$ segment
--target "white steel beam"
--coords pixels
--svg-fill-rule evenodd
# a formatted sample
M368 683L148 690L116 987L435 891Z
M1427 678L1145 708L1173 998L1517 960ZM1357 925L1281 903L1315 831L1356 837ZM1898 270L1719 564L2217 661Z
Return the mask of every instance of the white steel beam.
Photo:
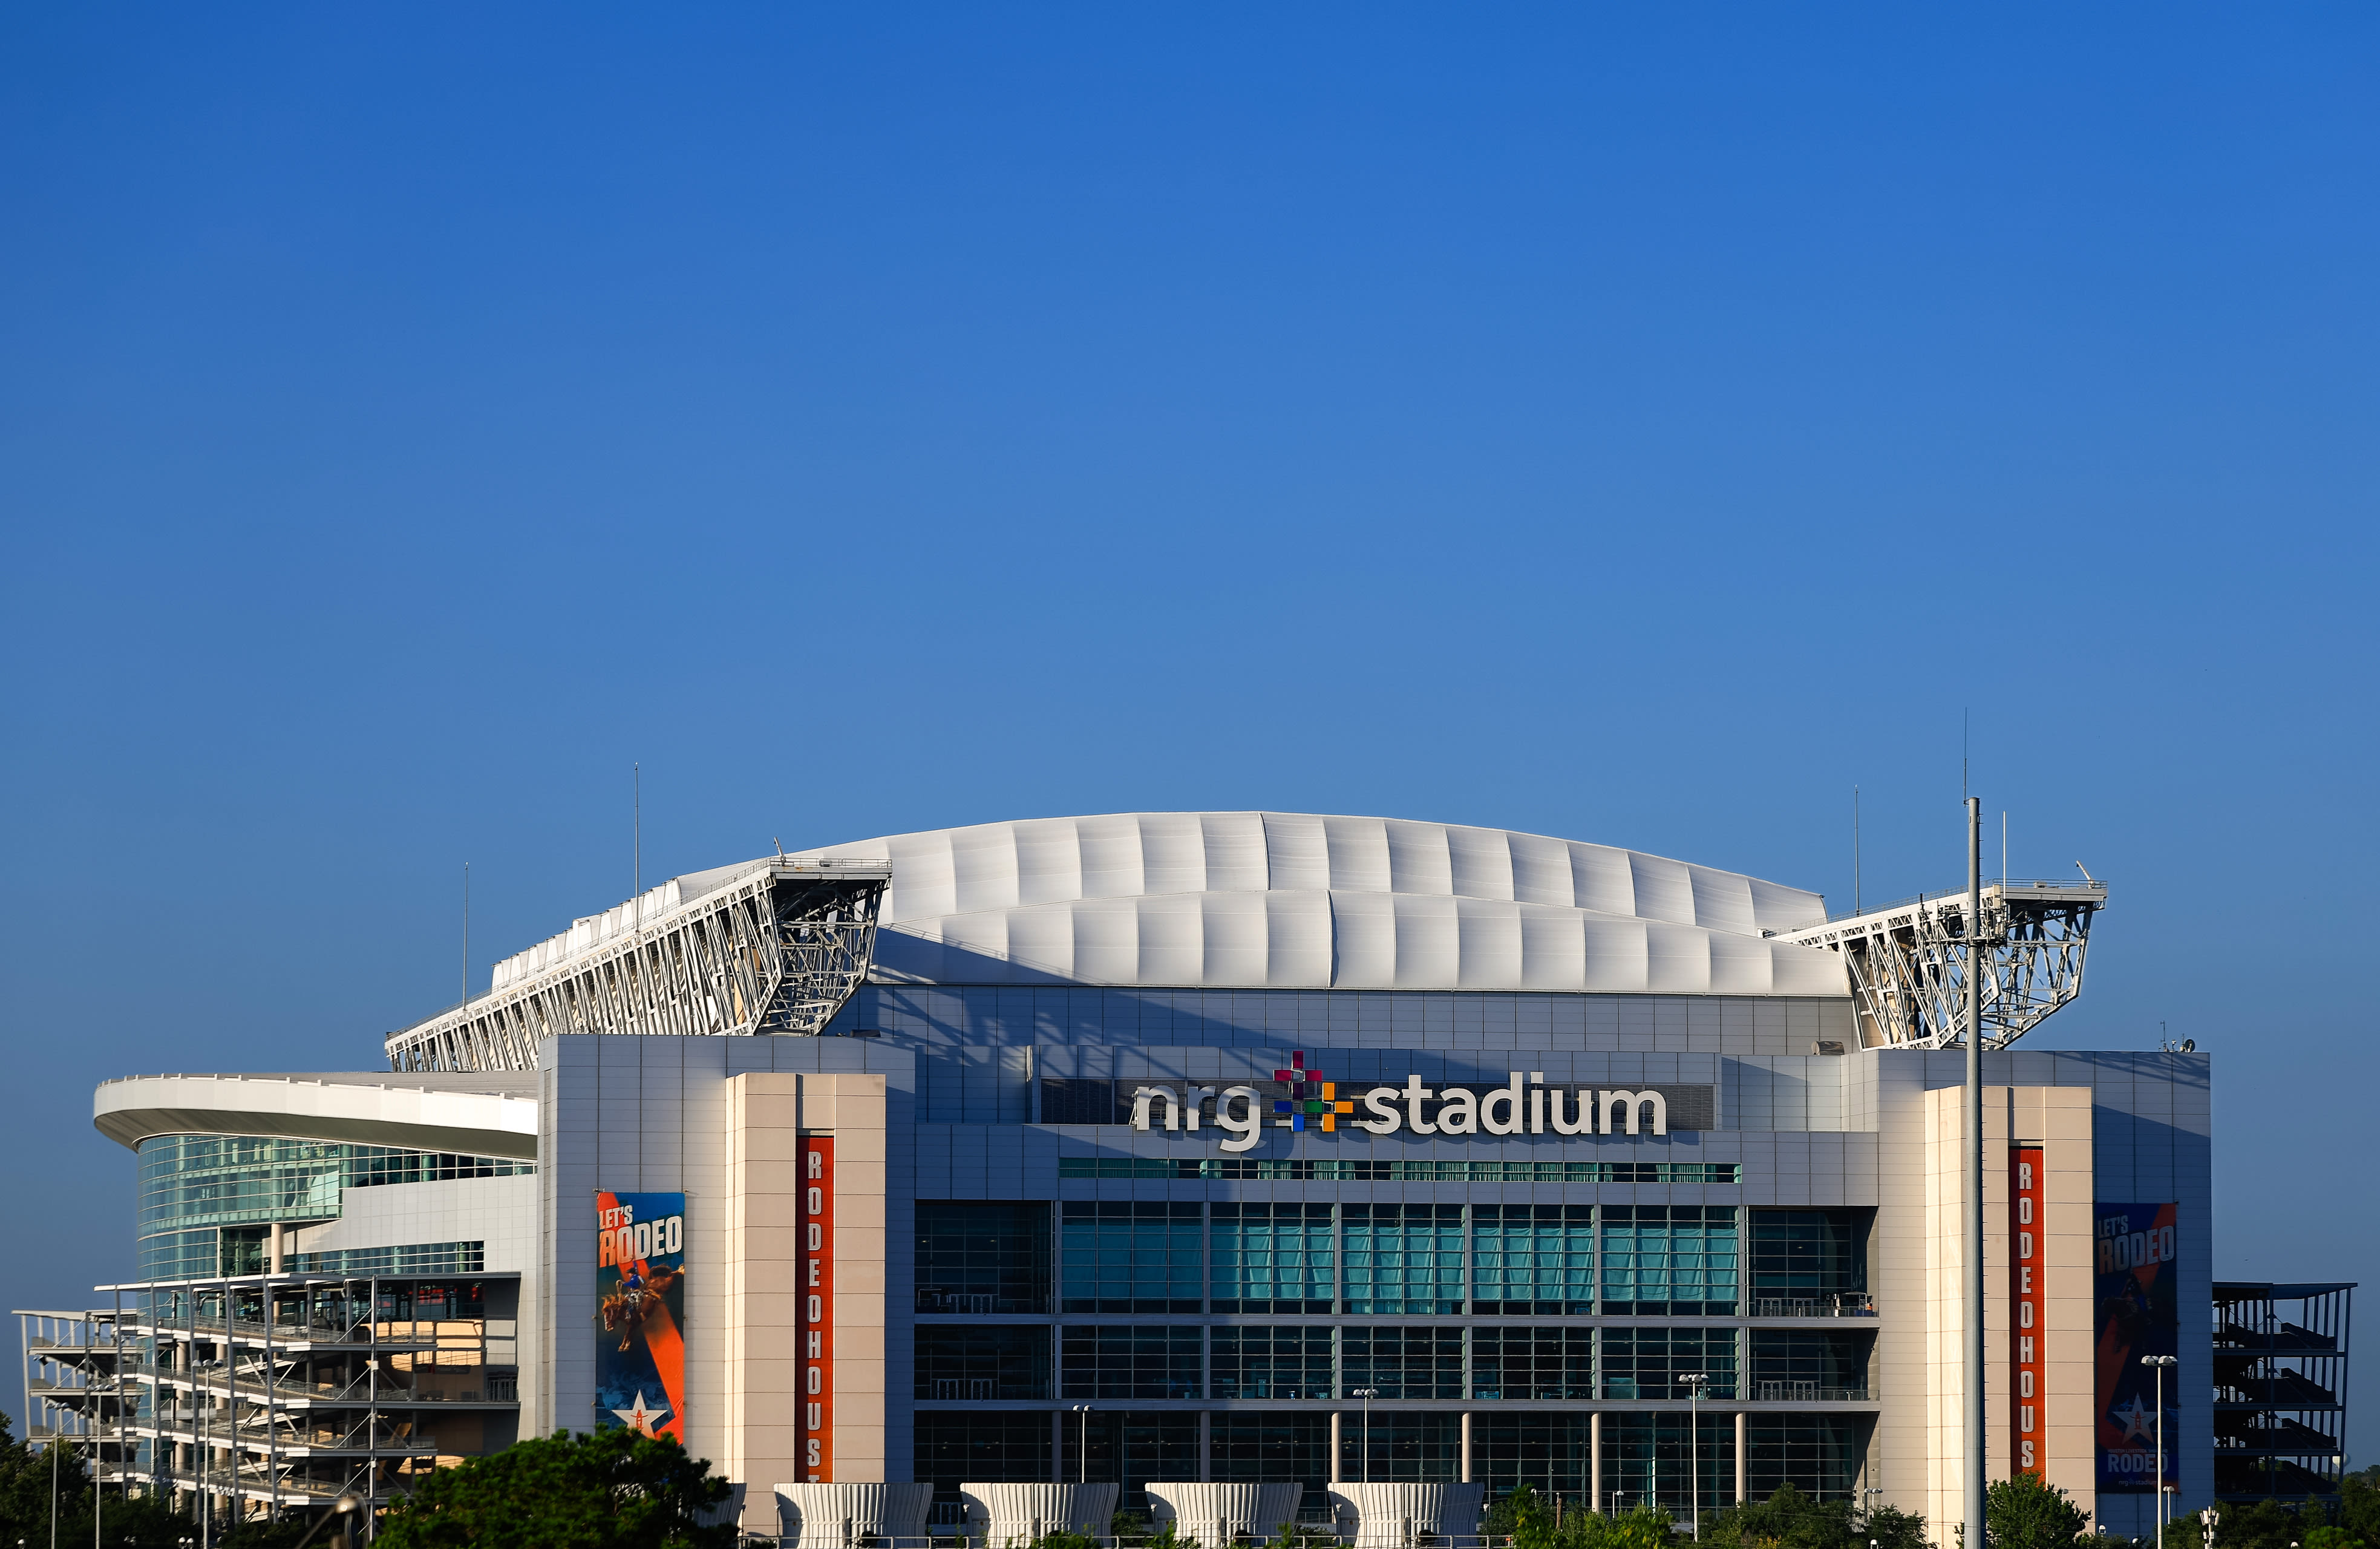
M1775 939L1841 952L1855 1002L1863 1047L1949 1048L1963 1043L1969 965L1967 892L1922 896L1818 926L1779 933ZM2107 900L2107 884L2002 881L1984 884L1980 909L1983 942L1982 1022L1985 1047L1997 1050L2010 1043L2080 994L2091 921Z
M567 1033L742 1034L817 1034L842 1009L868 972L880 902L891 874L889 860L774 858L690 900L658 908L633 927L498 990L388 1036L385 1045L394 1070L532 1070L540 1039Z

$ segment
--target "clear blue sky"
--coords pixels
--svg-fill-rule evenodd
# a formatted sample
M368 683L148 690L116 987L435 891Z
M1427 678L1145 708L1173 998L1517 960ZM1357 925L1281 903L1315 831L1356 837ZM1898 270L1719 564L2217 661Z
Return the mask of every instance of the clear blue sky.
M1870 897L1957 880L1961 710L1987 810L2010 812L2017 871L2112 880L2085 998L2035 1036L2046 1044L2148 1047L2163 1024L2216 1055L2220 1273L2380 1279L2367 1147L2373 1039L2374 504L2380 492L2380 17L2367 7L14 7L0 18L0 520L6 520L5 1019L17 1196L43 1219L4 1276L8 1305L63 1303L130 1269L131 1160L89 1128L89 1088L125 1071L370 1066L380 1035L455 998L458 871L472 862L475 970L628 893L630 762L644 764L648 878L804 844L1014 816L1128 809L1274 807L1485 823L1627 845L1848 895L1851 787L1864 787Z

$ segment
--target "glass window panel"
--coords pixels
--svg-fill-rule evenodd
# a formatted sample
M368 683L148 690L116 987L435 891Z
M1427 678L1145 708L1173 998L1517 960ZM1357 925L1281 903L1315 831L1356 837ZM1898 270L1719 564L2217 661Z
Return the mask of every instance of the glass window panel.
M1843 1298L1866 1292L1868 1243L1874 1211L1863 1208L1839 1209L1756 1209L1750 1212L1747 1269L1754 1315L1781 1315L1831 1308Z
M1220 1313L1323 1313L1330 1311L1335 1294L1334 1236L1330 1204L1220 1202L1212 1206L1209 1225L1211 1311Z
M1299 1481L1305 1486L1299 1516L1310 1519L1328 1516L1327 1484L1331 1475L1329 1456L1329 1415L1322 1413L1217 1413L1211 1417L1209 1445L1213 1480L1220 1482L1260 1482Z
M1859 1415L1782 1414L1754 1412L1747 1416L1747 1487L1754 1499L1765 1499L1782 1484L1791 1483L1804 1494L1819 1500L1854 1500L1874 1418Z
M1737 1329L1694 1326L1606 1326L1602 1332L1601 1362L1602 1396L1609 1399L1688 1399L1691 1388L1677 1379L1695 1372L1706 1376L1706 1396L1714 1398L1734 1398L1737 1380Z
M1452 1205L1369 1205L1342 1206L1343 1311L1358 1314L1454 1314L1463 1310L1463 1208Z
M1046 1399L1050 1397L1050 1339L1047 1325L920 1324L915 1326L915 1397L919 1399L963 1400Z
M1602 1311L1609 1315L1732 1315L1738 1311L1738 1229L1734 1206L1605 1206L1602 1211Z
M1458 1327L1348 1324L1341 1328L1342 1397L1366 1388L1374 1389L1378 1399L1463 1397L1463 1329Z
M1474 1478L1487 1482L1491 1498L1526 1484L1544 1497L1564 1497L1573 1508L1586 1505L1591 1485L1591 1414L1578 1411L1534 1412L1488 1409L1474 1415Z
M1610 1496L1609 1508L1617 1513L1652 1503L1686 1519L1695 1503L1689 1478L1699 1479L1699 1506L1706 1513L1734 1502L1733 1416L1702 1413L1697 1425L1688 1411L1679 1412L1606 1414L1603 1427L1605 1486ZM1752 1484L1753 1499L1766 1499L1755 1477Z
M1473 1210L1473 1310L1475 1313L1532 1316L1592 1314L1593 1311L1595 1229L1591 1205L1481 1205Z
M1083 1415L1060 1413L1060 1478L1119 1481L1123 1486L1118 1510L1147 1514L1145 1488L1148 1481L1196 1480L1198 1468L1198 1414L1195 1411L1141 1412L1110 1410Z
M943 1410L918 1409L914 1416L914 1478L935 1485L934 1519L954 1522L962 1482L1048 1482L1052 1478L1050 1410Z
M1068 1398L1126 1398L1184 1399L1200 1397L1201 1329L1196 1326L1125 1325L1068 1325L1060 1329L1062 1397Z
M1760 1329L1750 1332L1752 1397L1759 1401L1856 1401L1868 1397L1867 1367L1874 1336L1861 1333Z
M1050 1241L1050 1207L1046 1201L919 1201L916 1203L913 1270L917 1311L928 1312L1038 1313L1049 1311Z
M1450 1482L1460 1479L1460 1413L1383 1410L1375 1404L1367 1418L1359 1410L1342 1411L1339 1479L1387 1482Z
M1594 1369L1594 1331L1587 1327L1535 1327L1502 1325L1475 1325L1472 1331L1472 1397L1500 1400L1583 1400L1596 1397Z
M1214 1327L1210 1360L1211 1397L1218 1398L1321 1398L1332 1397L1332 1330L1330 1326L1248 1325Z
M1063 1206L1061 1248L1061 1306L1067 1312L1202 1312L1204 1267L1202 1209L1197 1203L1127 1201L1070 1201Z

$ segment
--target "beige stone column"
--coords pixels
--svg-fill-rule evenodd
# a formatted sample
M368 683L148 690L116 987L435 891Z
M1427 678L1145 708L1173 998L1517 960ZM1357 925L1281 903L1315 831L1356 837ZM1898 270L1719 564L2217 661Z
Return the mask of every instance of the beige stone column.
M1598 1513L1604 1510L1604 1494L1602 1480L1602 1453L1601 1439L1603 1413L1598 1410L1590 1412L1589 1460L1590 1509Z
M1739 1409L1734 1417L1734 1500L1740 1506L1748 1500L1748 1412Z
M1460 1482L1471 1483L1474 1479L1473 1458L1473 1412L1463 1411L1460 1417Z
M801 1426L801 1138L806 1134L834 1139L833 1280L833 1475L835 1482L880 1482L886 1479L886 1096L882 1074L771 1072L734 1076L727 1084L725 1447L722 1471L754 1493L803 1479Z
M2011 1144L2039 1145L2044 1153L2046 1218L2042 1226L2045 1476L2086 1511L2096 1513L2093 1418L2095 1408L2092 1239L2094 1203L2091 1092L2087 1087L1987 1087L1985 1092L1985 1453L1990 1478L2007 1478L2012 1470L2010 1222L2008 1152ZM1925 1228L1927 1254L1919 1308L1925 1326L1925 1513L1932 1521L1954 1521L1964 1508L1961 1460L1964 1449L1961 1264L1965 1250L1961 1162L1965 1143L1961 1088L1944 1088L1925 1093ZM1891 1319L1900 1310L1886 1302L1879 1314Z

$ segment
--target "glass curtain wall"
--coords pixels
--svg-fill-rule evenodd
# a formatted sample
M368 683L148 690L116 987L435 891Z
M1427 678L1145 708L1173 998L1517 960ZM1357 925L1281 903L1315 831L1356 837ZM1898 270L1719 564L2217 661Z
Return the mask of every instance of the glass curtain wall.
M1061 1308L1065 1312L1133 1313L1202 1312L1204 1298L1203 1209L1196 1202L1068 1201L1062 1207L1061 1249Z
M1463 1311L1464 1209L1458 1205L1350 1204L1342 1206L1343 1311L1353 1314L1455 1314Z
M1595 1299L1595 1237L1593 1205L1478 1205L1473 1209L1473 1312L1492 1315L1554 1316L1592 1314Z

